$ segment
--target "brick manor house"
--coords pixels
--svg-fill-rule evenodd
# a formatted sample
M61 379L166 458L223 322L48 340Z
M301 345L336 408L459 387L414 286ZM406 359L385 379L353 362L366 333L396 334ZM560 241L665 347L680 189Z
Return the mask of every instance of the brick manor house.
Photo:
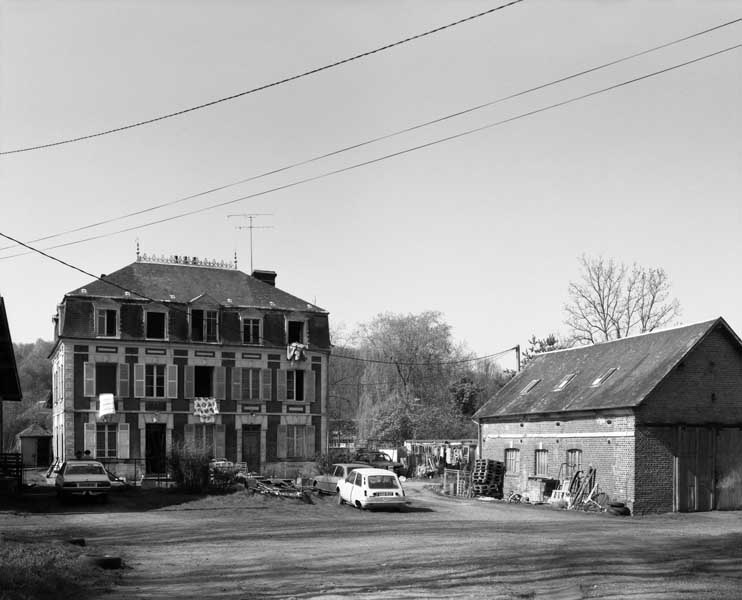
M292 477L326 448L327 369L330 350L328 312L275 287L276 272L255 270L250 276L230 264L187 257L158 258L137 255L137 261L65 294L54 317L55 343L51 356L53 368L53 451L57 462L86 451L132 478L166 472L166 455L175 443L186 443L208 448L215 457L245 463L250 471Z

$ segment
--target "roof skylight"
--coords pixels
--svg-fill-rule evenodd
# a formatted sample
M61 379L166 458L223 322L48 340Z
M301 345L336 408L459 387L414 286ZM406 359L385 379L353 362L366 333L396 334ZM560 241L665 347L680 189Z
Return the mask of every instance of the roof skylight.
M572 380L575 377L576 373L570 373L565 375L561 381L553 388L553 391L560 391L564 389Z
M532 390L541 380L539 379L535 379L531 381L521 390L520 394L521 396L526 394Z
M608 379L617 371L617 367L613 367L605 371L601 376L597 378L591 383L591 387L597 387L601 385Z

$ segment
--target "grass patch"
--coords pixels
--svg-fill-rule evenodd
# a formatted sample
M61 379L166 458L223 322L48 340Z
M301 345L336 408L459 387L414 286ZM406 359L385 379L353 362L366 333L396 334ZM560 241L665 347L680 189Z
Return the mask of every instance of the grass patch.
M41 600L63 598L75 598L80 600L99 597L112 587L114 581L118 576L117 572L103 570L90 565L84 558L84 549L61 542L38 541L21 541L0 539L0 600Z

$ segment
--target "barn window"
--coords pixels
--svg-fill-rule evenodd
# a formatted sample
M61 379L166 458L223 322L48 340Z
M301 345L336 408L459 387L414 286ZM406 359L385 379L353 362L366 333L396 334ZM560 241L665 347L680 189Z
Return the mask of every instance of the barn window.
M570 478L577 472L581 470L581 463L582 451L579 449L568 449L566 457L566 476Z
M519 460L520 450L516 448L509 448L505 450L505 461L506 473L517 473L519 469Z
M520 395L525 395L533 389L541 380L539 379L535 379L531 381L521 390Z
M591 383L591 387L597 387L601 385L608 379L617 371L617 367L613 367L605 371L601 376L597 378Z
M574 373L569 373L563 377L561 381L552 389L556 392L563 390L572 380L576 374Z
M535 452L535 475L540 476L548 475L548 450L542 449L537 449Z

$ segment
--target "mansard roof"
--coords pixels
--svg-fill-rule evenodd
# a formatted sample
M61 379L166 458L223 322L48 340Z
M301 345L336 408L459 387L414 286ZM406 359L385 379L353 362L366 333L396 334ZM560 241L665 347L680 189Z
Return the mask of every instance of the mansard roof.
M167 263L141 262L137 261L103 277L69 292L66 296L124 299L144 298L162 302L188 303L195 299L205 295L222 304L238 307L249 307L319 313L327 313L323 309L236 269L209 267L205 266ZM128 297L125 290L132 293Z
M568 411L589 411L637 407L685 356L706 336L715 328L722 328L731 336L738 347L742 347L740 340L723 319L719 318L710 321L648 333L593 345L555 351L537 355L510 381L473 416L474 420L491 419L507 419L521 416L550 414Z

